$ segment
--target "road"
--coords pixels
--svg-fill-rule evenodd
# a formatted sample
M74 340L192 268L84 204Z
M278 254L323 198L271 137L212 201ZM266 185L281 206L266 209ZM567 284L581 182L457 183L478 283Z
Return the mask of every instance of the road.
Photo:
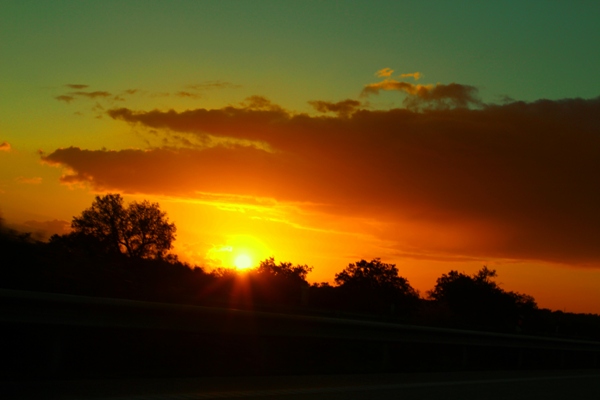
M507 371L399 374L298 376L294 377L239 377L122 380L0 383L0 397L4 399L119 400L181 400L230 399L309 400L434 399L452 400L457 399L521 399L525 400L540 399L548 400L559 399L600 400L600 370L584 370L580 371Z

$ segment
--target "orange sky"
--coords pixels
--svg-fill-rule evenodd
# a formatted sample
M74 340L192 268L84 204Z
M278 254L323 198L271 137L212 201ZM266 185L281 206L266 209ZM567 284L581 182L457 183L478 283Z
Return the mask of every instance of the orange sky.
M600 138L597 134L600 99L478 105L474 88L454 84L450 91L442 84L407 95L407 104L416 105L404 109L370 110L357 100L335 103L319 102L315 114L295 113L257 96L238 105L214 109L199 108L182 111L110 109L105 113L116 122L129 124L140 135L163 145L144 149L91 150L74 147L61 148L40 157L44 163L63 168L62 184L83 185L96 192L117 192L178 198L215 209L196 222L200 225L217 213L230 214L216 219L231 219L232 227L214 226L215 231L250 236L265 241L261 256L288 254L298 263L319 262L337 248L338 265L344 265L342 260L384 256L391 261L409 265L406 275L418 265L444 272L447 267L472 269L491 262L536 265L554 263L581 269L600 267L600 213L600 188L594 183L600 170ZM329 266L326 273L313 273L320 280L331 280L334 270ZM202 263L216 252L197 255L193 261Z
M314 266L308 281L329 281L350 262L378 257L398 265L400 273L424 294L441 274L453 269L471 273L486 265L497 270L503 288L533 295L542 307L571 311L600 313L600 93L595 75L600 58L581 43L600 43L595 7L563 9L557 5L523 16L498 5L495 14L470 6L463 25L481 32L475 36L443 19L451 10L432 12L414 4L405 32L396 31L397 21L377 14L379 23L359 28L352 20L375 11L359 2L340 10L328 4L293 10L259 1L260 17L207 4L155 5L133 10L140 20L114 19L121 11L74 4L81 18L70 17L67 33L60 6L48 6L48 13L17 5L1 6L0 15L28 15L29 30L6 19L6 53L11 62L0 65L5 95L0 104L9 118L0 119L0 212L9 225L38 233L40 238L67 231L71 218L90 205L96 193L119 192L128 200L157 200L178 228L175 252L185 261L209 267L230 266L239 254L251 255L255 262L267 258ZM504 32L505 21L495 17L520 19L512 32ZM291 21L281 26L283 14L305 21L295 30ZM501 57L489 52L486 40L493 41ZM403 16L405 10L390 6L389 15ZM318 7L331 21L314 19ZM390 41L375 41L371 33L379 32ZM214 16L199 24L189 16ZM219 21L238 28L224 31ZM106 32L101 21L115 26ZM570 17L573 24L557 24Z

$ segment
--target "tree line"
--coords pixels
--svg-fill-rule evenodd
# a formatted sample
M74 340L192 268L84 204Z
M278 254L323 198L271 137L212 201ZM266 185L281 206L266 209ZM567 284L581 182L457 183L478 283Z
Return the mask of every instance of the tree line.
M287 262L276 262L273 257L262 261L256 269L241 273L230 269L208 270L179 261L176 256L169 252L177 230L157 204L145 201L126 204L118 193L96 197L91 207L72 219L72 231L64 235L54 235L47 243L33 240L31 235L12 231L0 223L0 248L4 261L0 270L0 288L27 290L216 306L221 306L351 318L364 318L423 325L514 333L583 337L600 340L600 316L593 314L575 314L538 308L534 298L528 295L505 290L496 283L496 271L485 267L471 275L452 270L437 279L435 286L423 295L414 289L406 278L401 276L395 264L386 263L378 258L351 263L335 275L334 283L308 283L307 276L313 267Z

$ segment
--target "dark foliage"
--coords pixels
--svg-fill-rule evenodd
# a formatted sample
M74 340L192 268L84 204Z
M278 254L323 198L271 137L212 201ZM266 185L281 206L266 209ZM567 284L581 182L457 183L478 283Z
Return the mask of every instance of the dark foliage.
M378 257L370 261L361 260L354 264L350 264L342 271L335 275L335 281L339 286L339 292L347 308L357 311L390 314L403 314L410 313L418 305L419 293L411 287L407 279L398 275L398 270L394 264L383 263Z
M493 280L496 276L496 270L491 270L484 266L481 270L471 276L455 271L451 271L437 279L436 285L427 295L440 307L447 311L446 319L458 325L480 328L489 328L497 330L520 331L523 327L524 320L530 317L537 306L533 297L513 292L504 291Z
M306 305L308 300L309 283L305 280L308 274L313 268L306 265L294 265L289 262L282 262L276 263L273 257L260 262L259 266L254 270L248 272L247 277L250 288L253 294L254 301L259 304L275 304L293 306L297 306Z
M161 211L158 204L146 201L130 203L126 208L123 203L123 198L118 194L108 194L104 196L97 196L89 209L84 210L80 216L73 218L72 225L73 232L67 240L78 242L85 247L92 245L96 248L113 253L121 252L133 258L163 258L171 248L175 235L176 228L174 224L169 223L165 213Z

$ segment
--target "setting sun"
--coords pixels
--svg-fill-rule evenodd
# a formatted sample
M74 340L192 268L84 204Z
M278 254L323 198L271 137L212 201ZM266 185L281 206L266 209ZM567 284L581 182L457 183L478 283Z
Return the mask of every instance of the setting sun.
M251 257L246 254L240 254L235 258L234 263L235 267L240 270L244 270L249 268L253 266L253 262L251 258Z
M272 252L267 245L260 240L253 236L247 235L233 235L228 237L226 242L221 245L215 246L207 252L207 259L210 260L210 265L215 267L234 268L241 270L257 267L260 261L272 256Z
M598 80L600 38L600 1L544 2L538 0L483 2L461 9L461 24L449 18L459 7L447 0L396 2L347 1L342 7L333 2L236 2L235 13L227 2L209 1L152 2L43 2L43 8L26 1L0 1L1 82L0 117L0 233L13 230L41 242L72 233L72 219L91 205L97 195L120 194L126 203L158 203L176 229L168 251L180 261L207 271L252 271L268 259L315 267L309 275L310 283L334 283L339 270L362 259L378 258L394 265L424 296L440 276L454 270L473 275L484 265L496 270L507 288L534 296L540 307L600 314L600 86Z

